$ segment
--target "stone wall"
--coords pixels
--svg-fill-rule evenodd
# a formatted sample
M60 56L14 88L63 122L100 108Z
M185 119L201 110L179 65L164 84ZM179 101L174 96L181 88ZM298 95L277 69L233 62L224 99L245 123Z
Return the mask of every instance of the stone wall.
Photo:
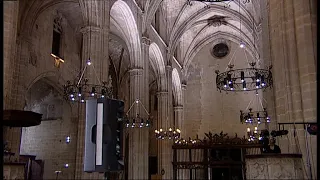
M34 24L31 37L20 37L23 42L20 47L24 53L20 54L21 58L18 60L25 65L25 69L21 69L20 76L19 86L24 88L25 92L32 87L39 79L45 78L49 79L60 96L60 103L62 100L63 84L68 80L72 80L78 75L80 67L80 50L77 41L77 31L69 23L68 19L58 12L54 6L53 6L40 13ZM53 172L60 169L63 173L58 176L67 179L74 179L75 167L77 128L78 119L74 113L78 109L64 101L61 106L62 112L58 112L57 116L52 118L45 114L43 119L56 119L51 121L42 121L41 125L33 127L22 128L20 153L24 155L35 155L37 159L44 160L44 173L43 178L48 179L54 179L57 175ZM62 28L62 42L61 46L62 56L65 62L61 64L60 68L54 67L54 60L51 55L53 24L53 19L58 16L62 18L61 24ZM31 103L30 98L28 102L29 94L25 93L23 101L26 103ZM67 145L66 140L67 135L71 137L71 142ZM31 110L38 111L30 106L25 110ZM64 164L68 164L69 168L64 168ZM50 111L46 111L48 114L53 113Z
M184 111L185 113L185 127L188 137L195 138L197 133L202 138L206 132L210 131L215 133L219 133L222 131L232 136L236 133L241 137L245 135L247 126L241 123L239 118L240 114L240 110L245 110L252 99L252 103L250 107L259 107L261 110L260 104L256 102L258 100L255 96L255 91L247 92L236 92L238 93L230 92L219 92L216 87L216 75L215 70L225 71L228 63L235 52L232 63L235 64L234 69L241 68L248 68L247 61L252 62L252 57L247 54L247 58L245 58L244 49L239 48L239 44L231 43L231 51L227 56L221 59L217 59L211 55L211 49L214 44L210 44L201 49L194 59L191 66L188 71L189 76L188 77L186 92L185 96L186 102ZM262 92L259 90L259 96L262 96ZM261 128L265 128L263 124Z
M274 67L273 72L274 76L274 96L276 117L278 123L293 123L285 127L289 132L288 136L278 138L278 141L284 153L301 153L303 158L304 164L303 168L306 176L305 178L316 178L317 162L316 143L317 137L309 135L304 129L303 125L294 125L294 123L300 122L316 122L317 118L316 113L317 104L316 106L316 88L316 51L314 41L317 39L314 33L315 27L315 0L305 2L299 1L271 1L267 4L268 10L271 56Z
M70 107L68 104L64 104L63 110L64 108L63 118L58 120L42 121L40 125L33 127L22 128L22 133L20 155L35 155L37 159L44 161L44 170L43 179L53 179L57 176L54 172L58 170L62 171L58 178L69 179L74 179L75 167L76 145L77 129L73 127L77 127L77 118L72 118L70 114ZM66 143L66 136L70 136L71 140L70 143ZM70 167L66 168L63 166L67 163Z
M255 158L246 158L246 178L249 179L298 179L296 180L304 179L303 175L302 160L301 158L295 158L285 157L285 155L281 156L283 157L277 157Z

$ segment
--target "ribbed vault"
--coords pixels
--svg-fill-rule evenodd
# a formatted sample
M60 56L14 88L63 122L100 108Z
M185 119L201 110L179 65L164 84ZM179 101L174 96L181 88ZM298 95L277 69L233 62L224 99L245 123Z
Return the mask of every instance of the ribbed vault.
M115 2L111 8L110 13L110 23L113 23L117 31L113 32L115 33L118 31L117 35L119 36L125 41L129 51L131 67L142 67L141 56L141 51L140 36L138 30L136 21L129 6L123 1L119 0Z

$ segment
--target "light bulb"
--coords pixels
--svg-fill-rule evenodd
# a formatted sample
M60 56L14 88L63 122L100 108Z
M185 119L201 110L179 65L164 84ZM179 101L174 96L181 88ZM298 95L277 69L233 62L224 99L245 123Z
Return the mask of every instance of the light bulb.
M232 90L234 90L234 88L229 88Z
M101 98L104 98L106 96L102 95L101 94Z
M73 101L75 101L75 98L73 97L70 99Z
M247 128L247 132L250 132L250 128Z
M91 92L91 96L94 96L96 94L92 93Z
M89 67L92 63L90 59L87 60L87 65L89 65Z
M160 133L161 132L164 130L160 129Z
M259 87L260 86L256 86L257 90Z
M232 84L232 81L229 81L228 84Z
M228 85L224 85L224 88L228 87L226 86Z
M81 99L81 102L84 103L84 99Z
M70 140L70 136L67 136L66 139L66 143L68 143L72 140Z
M81 93L79 93L78 96L81 97Z
M243 88L243 90L247 90L247 88Z
M240 42L240 48L244 48L245 46L246 45L242 42Z
M67 168L69 167L69 164L66 164L64 165L66 169Z
M75 96L72 94L70 94L71 99L73 97Z
M260 82L260 79L257 79L256 82Z
M172 131L172 128L169 128L169 131Z

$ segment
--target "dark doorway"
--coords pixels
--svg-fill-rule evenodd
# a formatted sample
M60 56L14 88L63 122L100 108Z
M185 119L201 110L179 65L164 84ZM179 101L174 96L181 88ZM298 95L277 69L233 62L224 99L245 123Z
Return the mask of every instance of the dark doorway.
M157 174L158 164L157 160L157 156L149 156L149 179L151 179L151 175L153 175Z

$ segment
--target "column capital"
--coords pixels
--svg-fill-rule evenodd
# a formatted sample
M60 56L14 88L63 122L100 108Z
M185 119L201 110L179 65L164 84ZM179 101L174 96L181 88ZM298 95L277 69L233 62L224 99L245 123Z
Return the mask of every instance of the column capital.
M183 111L183 106L179 105L181 106L175 106L174 109L175 113L177 111Z
M130 75L131 76L141 76L143 72L143 68L132 68L128 71Z
M157 97L166 96L168 95L168 92L166 91L159 91L156 93Z
M167 65L166 68L167 71L173 71L173 67L171 65Z
M181 83L181 86L182 90L186 90L187 89L187 85L183 83Z
M80 29L80 31L81 33L85 34L91 32L89 31L94 32L101 32L102 29L100 27L94 26L87 26Z
M142 38L142 42L144 45L148 45L148 47L151 43L151 40L147 37L143 36Z

